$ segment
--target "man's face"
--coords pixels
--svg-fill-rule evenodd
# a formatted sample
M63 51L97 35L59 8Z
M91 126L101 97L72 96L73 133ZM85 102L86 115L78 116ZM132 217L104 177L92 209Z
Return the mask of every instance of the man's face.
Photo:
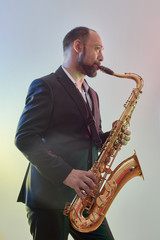
M90 35L85 45L84 43L83 51L79 53L79 57L78 62L81 73L90 77L95 77L97 74L98 66L99 66L101 61L103 61L103 56L102 51L103 49L102 42L99 36L96 32L92 31L90 31Z

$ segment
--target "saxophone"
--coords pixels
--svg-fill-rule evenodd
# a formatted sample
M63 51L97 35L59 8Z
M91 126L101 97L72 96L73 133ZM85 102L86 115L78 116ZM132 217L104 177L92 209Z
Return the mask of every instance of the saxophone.
M143 79L139 75L132 73L119 74L115 73L110 69L103 66L99 66L99 68L102 72L121 78L133 79L136 83L136 88L133 89L128 99L124 105L125 109L120 118L113 126L108 137L100 150L99 157L90 170L90 171L94 173L98 180L98 183L95 190L92 190L92 196L85 193L85 197L82 201L77 194L70 205L70 203L66 203L66 206L64 210L64 214L68 216L72 225L77 231L84 232L90 232L95 230L99 227L103 220L111 204L118 193L123 186L131 179L136 176L140 176L144 179L142 171L135 151L133 155L122 162L113 170L110 169L115 159L117 154L120 150L122 146L122 136L124 132L127 128L130 123L131 117L136 105L143 86Z

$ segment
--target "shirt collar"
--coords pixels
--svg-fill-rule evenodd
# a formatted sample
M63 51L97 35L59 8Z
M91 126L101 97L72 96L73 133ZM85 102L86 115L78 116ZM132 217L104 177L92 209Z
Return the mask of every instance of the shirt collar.
M62 67L63 71L64 71L71 81L73 82L76 87L77 87L77 85L74 79L73 78L63 66ZM83 85L83 90L86 92L88 92L89 88L89 86L86 81L87 80L84 80L83 84L82 87Z

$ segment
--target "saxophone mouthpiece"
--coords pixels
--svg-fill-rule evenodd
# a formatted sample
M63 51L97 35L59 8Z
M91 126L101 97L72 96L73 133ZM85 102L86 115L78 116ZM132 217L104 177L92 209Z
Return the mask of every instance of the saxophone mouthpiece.
M106 67L102 66L98 66L101 71L105 73L110 75L114 75L114 72L110 69Z

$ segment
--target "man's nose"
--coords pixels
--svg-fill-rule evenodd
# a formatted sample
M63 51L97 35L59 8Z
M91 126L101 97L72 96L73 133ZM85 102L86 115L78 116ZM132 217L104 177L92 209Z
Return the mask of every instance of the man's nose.
M103 61L104 59L102 52L99 52L98 59L99 61Z

